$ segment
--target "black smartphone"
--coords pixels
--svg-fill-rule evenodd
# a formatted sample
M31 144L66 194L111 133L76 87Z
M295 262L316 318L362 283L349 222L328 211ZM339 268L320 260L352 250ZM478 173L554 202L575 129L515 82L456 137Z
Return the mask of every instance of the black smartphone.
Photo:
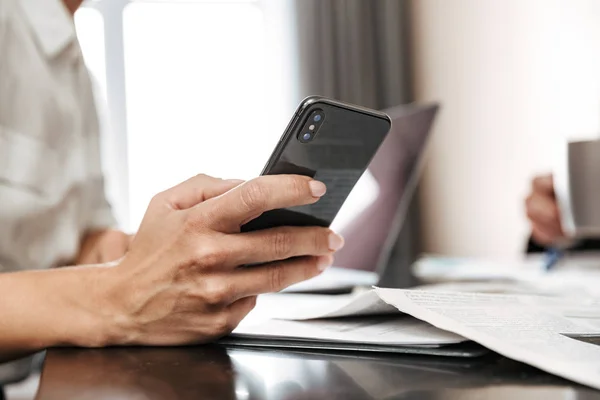
M327 192L316 204L269 211L241 227L243 232L283 226L319 226L328 227L335 217L353 188L365 170L391 128L391 119L384 113L318 96L312 96L303 100L290 122L261 174L264 175L289 174L309 176L326 184Z

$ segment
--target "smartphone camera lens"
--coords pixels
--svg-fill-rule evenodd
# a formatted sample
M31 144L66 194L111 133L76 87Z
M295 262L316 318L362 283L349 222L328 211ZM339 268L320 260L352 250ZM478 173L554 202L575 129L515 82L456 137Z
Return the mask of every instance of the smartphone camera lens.
M314 140L318 139L318 134L325 121L326 117L325 112L321 109L316 109L311 111L297 135L297 139L303 144L307 144L314 141Z

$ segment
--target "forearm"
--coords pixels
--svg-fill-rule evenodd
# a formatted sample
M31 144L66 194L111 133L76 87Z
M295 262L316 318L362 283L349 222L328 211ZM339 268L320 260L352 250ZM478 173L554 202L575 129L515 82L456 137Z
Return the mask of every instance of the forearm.
M71 267L55 270L19 272L0 275L0 292L3 296L0 305L0 358L4 359L13 358L54 346L73 346L96 347L106 345L117 340L112 332L117 330L114 318L104 306L104 281L110 267Z

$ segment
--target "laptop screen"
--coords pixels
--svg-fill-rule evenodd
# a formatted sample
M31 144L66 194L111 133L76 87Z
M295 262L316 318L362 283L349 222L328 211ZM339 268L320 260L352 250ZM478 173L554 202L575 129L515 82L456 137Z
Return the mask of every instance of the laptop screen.
M392 128L373 159L368 169L358 182L333 223L332 228L346 238L346 246L336 254L335 266L382 273L381 267L387 264L391 249L395 244L420 177L422 168L423 155L432 124L438 109L437 105L420 106L414 105L402 105L384 111L392 118Z

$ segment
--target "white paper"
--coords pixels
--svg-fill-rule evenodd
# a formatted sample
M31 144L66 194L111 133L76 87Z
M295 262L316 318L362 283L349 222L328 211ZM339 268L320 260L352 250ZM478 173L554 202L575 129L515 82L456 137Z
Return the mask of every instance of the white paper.
M308 280L293 285L284 290L284 293L299 293L320 292L332 290L344 289L361 286L369 287L378 283L379 277L377 273L369 271L355 270L337 267L329 267L321 274Z
M529 295L533 294L540 295L552 295L547 291L530 284L521 282L508 282L500 281L478 282L480 281L473 282L469 281L465 282L458 281L460 282L448 282L423 285L412 288L419 290L442 292L470 292L496 294L522 294Z
M572 301L534 296L520 296L467 293L445 293L414 290L377 289L377 293L387 303L396 307L401 311L444 330L458 334L474 341L509 358L526 363L546 371L588 386L600 389L600 347L573 339L565 335L597 334L599 330L592 325L580 321L594 321L600 312L600 303L593 301Z
M417 260L412 266L413 272L417 278L425 282L431 283L453 281L488 281L492 280L499 281L529 281L533 279L537 279L541 276L545 275L545 271L543 259L539 257L533 257L520 261L508 261L468 258L439 257L435 256L424 256Z
M402 314L398 309L381 300L374 289L349 295L274 294L259 296L257 307L249 315L233 332L232 336L262 339L288 339L318 341L333 341L348 343L359 343L381 345L417 346L434 346L459 343L465 340L458 335L440 330L426 323ZM362 317L358 318L331 319L336 317Z
M276 293L274 294L265 294L258 297L257 305L252 312L243 320L255 320L259 321L269 319L284 319L288 316L293 315L300 315L308 310L321 309L324 304L344 304L352 299L352 295L324 295L285 293Z
M289 320L302 320L357 316L381 315L386 314L400 314L397 308L388 304L380 299L374 290L369 290L364 292L351 295L331 296L320 296L316 297L306 294L305 301L297 301L293 307L288 307L285 313L277 313L273 318ZM270 300L281 301L281 298L274 297ZM296 300L302 299L296 296Z
M520 262L507 262L479 259L436 257L428 256L420 258L413 266L413 272L420 280L430 283L450 282L459 285L455 288L450 288L451 291L474 291L467 287L475 282L481 283L481 291L488 292L500 288L499 284L503 285L507 293L523 292L527 291L532 294L569 297L576 296L600 297L600 253L581 255L567 254L561 259L555 268L548 272L544 269L544 255L532 256Z
M367 344L409 346L432 346L459 343L465 340L458 335L444 331L411 317L397 315L399 316L370 318L302 321L268 320L259 322L243 323L233 331L232 336L237 337L280 339L295 339L315 341L326 341Z

